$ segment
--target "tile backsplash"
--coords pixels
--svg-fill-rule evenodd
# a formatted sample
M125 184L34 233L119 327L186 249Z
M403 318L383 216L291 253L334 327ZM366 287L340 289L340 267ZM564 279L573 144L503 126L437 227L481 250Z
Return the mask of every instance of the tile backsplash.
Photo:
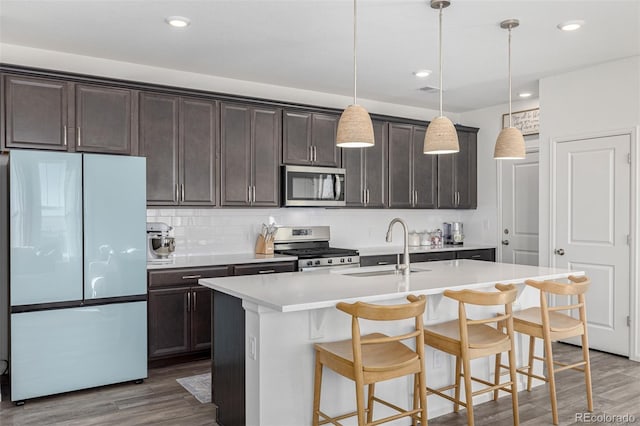
M262 223L273 221L279 225L327 225L331 227L331 244L337 247L354 248L384 246L386 230L390 221L395 217L402 217L407 223L410 230L422 231L442 228L442 222L459 221L465 222L465 231L468 240L477 243L492 243L492 239L486 240L479 232L471 240L467 224L472 222L474 211L452 210L399 210L299 208L247 209L209 209L147 209L147 220L151 222L164 222L174 227L173 233L176 239L176 256L191 255L252 253ZM401 226L395 225L392 244L402 245Z

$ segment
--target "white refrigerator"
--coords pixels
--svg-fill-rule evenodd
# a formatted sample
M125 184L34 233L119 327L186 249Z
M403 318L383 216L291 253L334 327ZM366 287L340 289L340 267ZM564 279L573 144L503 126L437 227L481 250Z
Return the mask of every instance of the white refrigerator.
M8 235L0 236L8 246L9 273L5 275L9 291L9 351L11 400L18 403L31 398L147 377L146 201L145 159L140 157L13 150L1 171L8 176L8 207Z

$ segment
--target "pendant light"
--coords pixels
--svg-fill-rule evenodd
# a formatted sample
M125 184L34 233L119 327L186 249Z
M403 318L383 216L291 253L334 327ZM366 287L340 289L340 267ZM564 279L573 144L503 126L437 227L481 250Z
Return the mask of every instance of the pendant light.
M440 96L440 115L431 121L426 131L423 150L424 154L446 154L459 152L459 146L457 133L452 121L443 115L443 103L442 99L443 85L442 58L442 23L443 9L450 5L450 1L446 0L431 0L431 8L439 9L439 52Z
M375 144L372 121L366 109L357 104L357 57L356 53L357 33L357 7L356 0L354 0L353 5L353 73L354 80L353 84L354 96L353 104L348 106L343 112L340 118L338 125L336 141L336 146L344 148L354 148L369 147Z
M524 159L526 156L525 142L523 136L519 130L512 126L512 91L511 68L511 30L519 26L519 20L515 19L508 19L500 23L500 27L504 29L508 29L508 63L509 85L509 126L501 130L496 141L494 152L494 159Z

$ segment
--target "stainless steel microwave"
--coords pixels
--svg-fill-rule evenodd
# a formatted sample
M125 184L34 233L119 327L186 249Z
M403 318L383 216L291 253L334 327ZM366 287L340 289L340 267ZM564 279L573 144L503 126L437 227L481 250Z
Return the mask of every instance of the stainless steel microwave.
M328 167L297 166L285 165L283 167L282 186L282 195L283 205L289 207L323 207L346 206L345 189L345 183L346 173L345 169Z

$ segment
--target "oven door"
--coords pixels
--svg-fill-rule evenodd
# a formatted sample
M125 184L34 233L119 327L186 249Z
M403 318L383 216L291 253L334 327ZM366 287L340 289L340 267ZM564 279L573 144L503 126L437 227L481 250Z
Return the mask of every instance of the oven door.
M345 189L345 181L346 173L345 169L322 167L294 166L284 166L283 179L283 201L284 206L316 206L320 207L331 206L346 206Z

